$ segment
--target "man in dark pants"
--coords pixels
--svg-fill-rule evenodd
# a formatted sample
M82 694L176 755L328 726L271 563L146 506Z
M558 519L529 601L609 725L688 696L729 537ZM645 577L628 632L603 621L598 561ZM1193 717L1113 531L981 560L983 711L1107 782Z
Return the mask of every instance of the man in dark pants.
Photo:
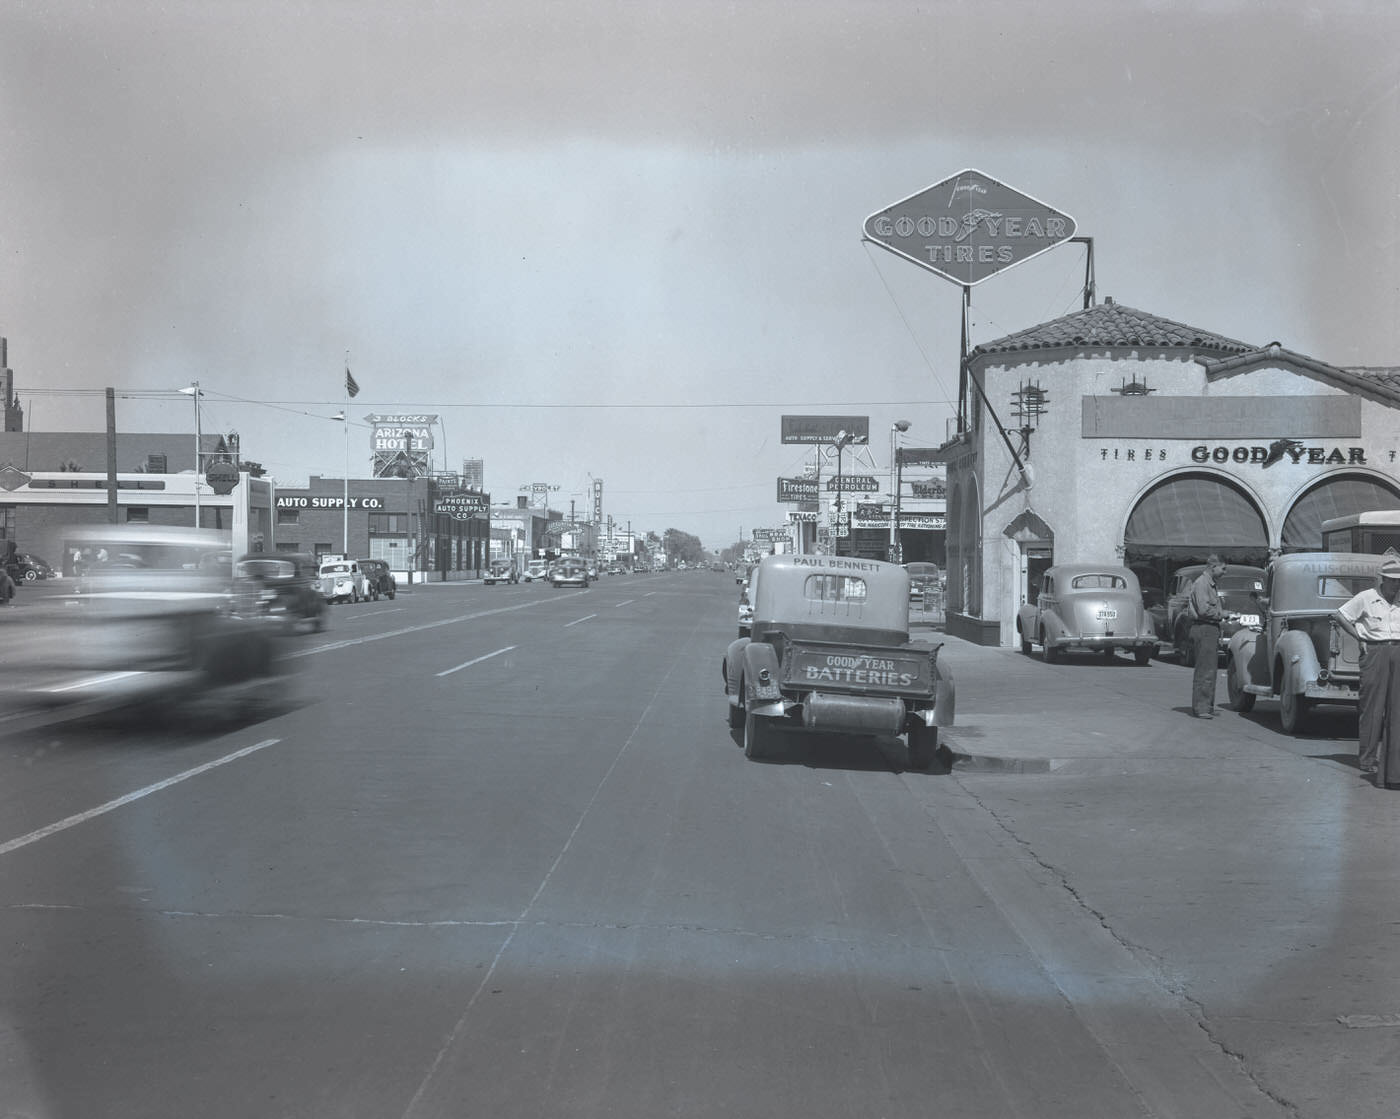
M1193 621L1190 633L1195 659L1192 689L1192 713L1194 717L1209 719L1214 717L1214 704L1217 685L1217 673L1222 612L1217 582L1226 567L1218 555L1212 553L1207 559L1205 569L1192 585L1189 597L1189 608Z
M1361 648L1359 708L1359 765L1362 776L1380 786L1395 788L1400 782L1400 557L1388 553L1378 573L1377 586L1360 592L1336 611L1334 616L1339 626L1358 639Z

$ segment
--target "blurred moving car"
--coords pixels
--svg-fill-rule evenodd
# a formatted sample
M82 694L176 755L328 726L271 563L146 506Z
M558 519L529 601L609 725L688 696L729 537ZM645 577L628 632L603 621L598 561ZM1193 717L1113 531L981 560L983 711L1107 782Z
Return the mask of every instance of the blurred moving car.
M531 560L528 564L524 576L524 582L529 583L538 580L543 580L547 578L549 573L549 564L543 560Z
M1131 652L1139 665L1146 665L1157 648L1156 626L1144 606L1138 578L1127 566L1072 564L1046 568L1034 602L1022 604L1017 613L1016 627L1022 654L1030 655L1033 642L1042 646L1045 662L1060 660L1067 649L1095 650L1110 658L1120 649Z
M1310 710L1320 702L1358 706L1361 652L1358 641L1334 622L1334 611L1363 590L1374 587L1384 555L1320 552L1282 554L1264 570L1261 589L1251 594L1260 618L1256 624L1238 629L1230 639L1227 654L1227 689L1230 706L1241 713L1251 711L1257 697L1278 698L1282 729L1289 734L1299 733Z
M304 622L317 632L325 628L328 606L321 589L318 564L314 556L306 553L261 553L244 554L234 565L233 575L242 592L237 599L240 610L253 616L280 620L290 629Z
M514 584L519 582L519 575L512 560L504 559L491 560L483 579L484 584L489 586L499 582Z
M396 580L387 561L369 558L361 558L357 562L365 578L366 596L375 602L382 596L392 600L396 597L397 589Z
M745 756L758 759L773 752L779 730L827 732L858 736L905 735L910 767L924 770L934 762L939 727L953 725L955 696L951 673L939 660L940 646L910 641L908 613L909 575L901 566L883 561L816 555L773 555L762 560L751 576L748 590L754 607L750 635L729 643L722 665L730 728L742 727Z
M11 578L17 583L51 579L56 577L56 573L48 563L38 556L28 552L16 552L12 561L6 564L6 568Z
M359 602L365 595L365 579L357 561L338 556L323 556L318 573L321 584L322 593L327 602Z
M133 706L155 711L177 706L188 709L206 700L233 697L232 713L245 713L262 702L281 702L285 697L286 662L281 658L276 632L237 601L258 594L258 583L235 578L231 562L225 568L222 557L228 554L227 533L144 525L71 527L63 538L90 558L70 593L50 597L29 612L0 649L0 716L11 726L36 714L80 715Z
M590 582L586 563L581 559L566 557L555 564L549 576L551 584L556 588L567 586L573 586L587 588Z
M1263 589L1264 569L1247 565L1227 564L1225 573L1217 581L1223 616L1221 628L1220 653L1228 649L1230 639L1239 629L1260 625L1258 601L1252 596ZM1170 594L1166 604L1166 632L1179 661L1189 667L1195 664L1195 651L1190 638L1190 631L1193 621L1189 607L1190 591L1195 580L1206 569L1204 564L1182 567L1173 573Z

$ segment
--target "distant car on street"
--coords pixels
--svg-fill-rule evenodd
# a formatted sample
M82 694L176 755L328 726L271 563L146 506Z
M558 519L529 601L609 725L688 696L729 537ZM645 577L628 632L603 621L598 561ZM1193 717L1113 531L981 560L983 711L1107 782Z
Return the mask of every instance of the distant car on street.
M550 582L556 588L567 586L587 588L590 582L586 563L581 559L565 557L556 564L550 574Z
M33 582L55 578L55 572L50 565L39 556L25 552L17 552L12 562L6 565L8 573L15 582Z
M357 561L361 570L365 577L366 595L373 601L381 597L396 598L397 588L396 580L387 561L379 559L363 558Z
M489 586L498 583L504 583L515 584L519 582L519 575L512 560L504 559L491 560L483 580L484 584Z
M529 583L547 579L549 572L549 564L543 560L531 560L527 566L524 576L524 582Z
M1146 610L1137 576L1127 567L1116 565L1075 564L1054 566L1044 571L1033 602L1024 603L1018 611L1016 625L1022 654L1031 654L1033 644L1041 644L1046 663L1061 659L1067 649L1080 649L1099 652L1110 658L1120 649L1131 652L1139 665L1146 665L1158 646L1156 626Z
M323 595L328 602L351 602L358 603L365 595L365 578L359 567L358 562L340 557L323 557L318 573Z

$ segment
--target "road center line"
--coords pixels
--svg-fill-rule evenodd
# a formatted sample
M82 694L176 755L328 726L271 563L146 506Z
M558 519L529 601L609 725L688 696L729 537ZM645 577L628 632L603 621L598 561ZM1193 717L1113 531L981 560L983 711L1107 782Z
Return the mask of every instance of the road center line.
M599 616L595 613L580 618L565 624L564 629L580 623Z
M105 803L95 808L71 816L4 843L0 845L0 856L62 831L198 775L242 758L280 742L279 738L272 738L258 743L178 774Z
M436 673L438 677L445 676L515 649L518 646L508 646L470 660L452 668Z
M616 603L614 608L621 607L630 604L636 600L624 600L624 601Z

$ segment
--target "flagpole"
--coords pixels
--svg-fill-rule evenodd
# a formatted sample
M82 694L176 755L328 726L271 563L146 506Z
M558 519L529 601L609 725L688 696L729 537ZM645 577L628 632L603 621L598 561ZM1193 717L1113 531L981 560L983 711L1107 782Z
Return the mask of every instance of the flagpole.
M343 518L343 554L347 560L350 559L348 545L348 484L349 462L349 442L348 438L349 420L350 380L349 355L347 350L346 359L346 374L343 389L344 397L343 416L344 438Z

